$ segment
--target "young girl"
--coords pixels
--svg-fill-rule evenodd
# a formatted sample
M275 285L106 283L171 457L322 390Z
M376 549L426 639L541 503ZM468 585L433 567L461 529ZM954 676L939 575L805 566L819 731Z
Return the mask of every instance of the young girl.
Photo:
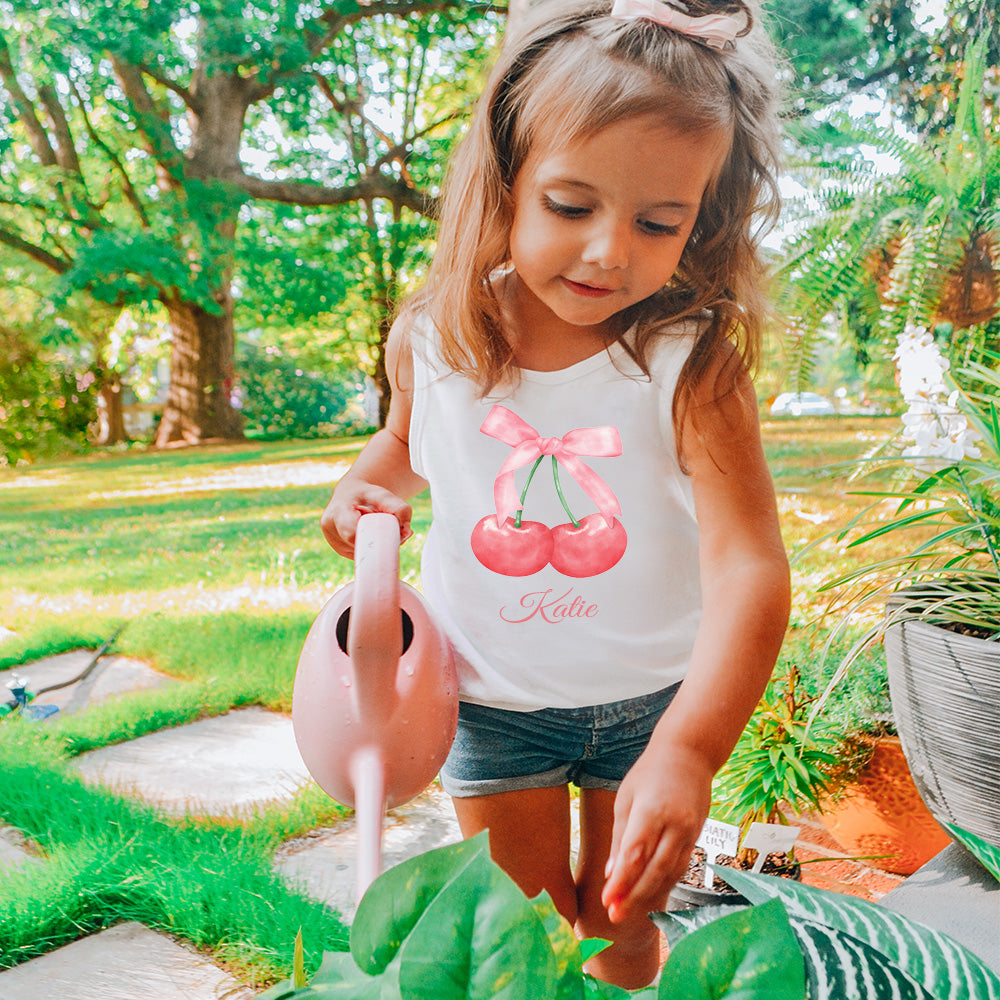
M411 534L409 498L429 483L435 516L423 550L422 584L457 652L462 699L458 734L441 776L466 837L488 828L491 854L530 897L545 889L580 934L614 941L587 970L629 989L651 982L658 968L658 933L646 914L664 906L670 888L683 874L709 808L712 777L730 754L770 675L786 627L789 597L788 572L748 374L755 359L764 316L754 218L776 212L775 66L755 8L742 0L692 0L686 13L654 0L546 0L534 6L531 22L505 43L467 136L455 156L444 199L438 248L425 290L401 312L386 348L394 385L389 418L338 485L322 519L324 533L336 552L351 557L357 519L368 510L394 513L404 538ZM580 786L581 843L575 871L570 864L569 782Z

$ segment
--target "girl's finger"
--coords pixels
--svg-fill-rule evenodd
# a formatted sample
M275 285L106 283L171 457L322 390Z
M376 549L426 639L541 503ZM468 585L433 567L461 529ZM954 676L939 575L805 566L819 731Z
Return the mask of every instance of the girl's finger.
M676 841L666 836L658 845L653 855L619 906L619 911L623 916L637 910L644 912L665 907L670 891L687 870L687 858L678 853Z
M643 831L643 825L637 816L635 811L631 809L617 847L612 852L613 864L602 894L602 903L608 909L609 915L614 922L613 910L620 908L644 869L649 855L646 844L651 840L658 841L662 833L661 829L651 836L648 828ZM616 819L615 829L619 826Z

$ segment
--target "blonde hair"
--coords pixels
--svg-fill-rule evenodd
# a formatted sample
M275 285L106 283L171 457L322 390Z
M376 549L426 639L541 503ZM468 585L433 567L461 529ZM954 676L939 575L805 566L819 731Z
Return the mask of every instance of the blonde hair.
M615 317L614 333L648 376L648 345L666 323L688 317L699 318L699 336L681 375L674 401L675 418L687 408L693 387L728 340L737 346L715 395L730 393L742 365L752 371L758 359L766 311L756 220L774 220L779 206L776 177L780 139L774 51L757 17L746 3L703 0L686 5L691 14L742 12L747 25L732 51L716 51L651 21L610 19L610 0L547 0L537 5L523 29L508 38L491 73L469 129L452 160L445 188L437 248L426 286L414 303L428 307L440 332L443 357L452 368L477 382L483 396L495 387L517 383L517 371L512 349L501 328L500 308L490 276L508 261L513 181L536 142L552 147L592 135L613 124L642 115L657 115L681 134L721 129L732 137L729 153L703 200L698 218L674 276L666 288ZM623 337L634 324L637 332L630 346Z

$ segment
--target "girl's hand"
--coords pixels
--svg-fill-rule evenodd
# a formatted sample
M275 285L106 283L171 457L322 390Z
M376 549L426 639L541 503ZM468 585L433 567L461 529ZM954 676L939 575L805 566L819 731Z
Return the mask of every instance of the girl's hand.
M601 897L612 923L619 923L630 915L664 909L671 888L686 872L693 849L709 811L714 770L702 756L685 746L655 747L651 744L626 775L617 793L611 850L606 871L608 877Z
M347 480L346 476L334 493L321 518L321 529L328 543L339 554L347 558L353 558L358 519L365 513L382 512L392 514L400 522L400 543L404 541L413 534L411 526L412 508L407 502L389 490L373 484Z

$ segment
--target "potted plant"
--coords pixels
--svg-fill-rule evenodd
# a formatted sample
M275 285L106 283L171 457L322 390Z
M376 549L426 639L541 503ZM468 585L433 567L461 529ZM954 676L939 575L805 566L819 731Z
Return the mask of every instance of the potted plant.
M1000 848L1000 593L1000 386L999 355L991 354L959 371L964 389L953 378L932 334L911 326L900 336L897 354L901 390L909 408L903 419L907 445L897 457L882 456L874 464L898 468L902 475L895 486L870 493L874 502L839 534L854 548L891 538L908 542L897 554L861 566L825 586L841 595L837 605L847 623L873 606L887 606L886 616L865 632L842 663L830 686L845 675L857 650L884 638L891 700L902 747L919 792L938 822L958 825Z
M846 775L837 751L841 742L829 724L818 725L805 732L814 698L803 686L798 668L792 664L784 674L772 679L728 760L713 782L712 820L733 826L733 839L740 845L736 851L714 857L715 864L797 878L800 873L791 848L767 852L765 859L757 857L766 847L756 848L747 840L754 824L789 826L789 818L808 810L820 810L824 801L834 794ZM687 874L671 893L671 908L679 908L742 901L740 894L724 883L724 876L718 875L706 886L705 881L706 849L696 850ZM777 838L794 845L794 832L791 838Z

